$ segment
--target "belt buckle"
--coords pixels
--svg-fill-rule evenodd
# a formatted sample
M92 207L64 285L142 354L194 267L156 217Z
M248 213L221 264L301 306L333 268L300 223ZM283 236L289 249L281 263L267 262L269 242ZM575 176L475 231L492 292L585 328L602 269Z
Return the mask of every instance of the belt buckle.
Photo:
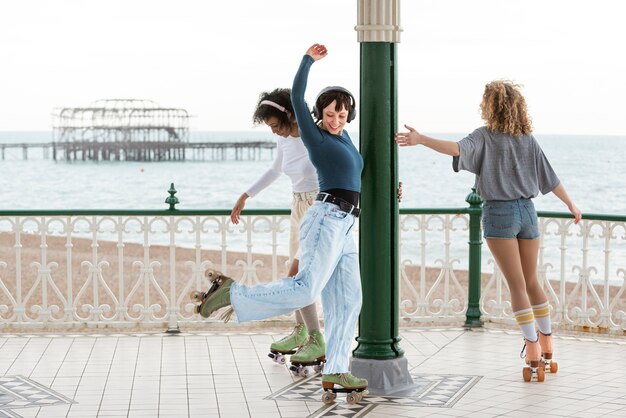
M355 206L347 203L343 201L340 201L339 204L340 209L343 211L349 213L347 214L352 214L352 213L355 208Z

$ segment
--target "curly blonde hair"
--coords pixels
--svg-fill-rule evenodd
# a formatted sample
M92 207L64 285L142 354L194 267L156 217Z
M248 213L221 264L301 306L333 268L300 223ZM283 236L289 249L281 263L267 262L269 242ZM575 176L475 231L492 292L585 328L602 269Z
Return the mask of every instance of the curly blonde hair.
M505 79L489 82L485 87L483 98L480 106L481 110L481 116L485 122L488 129L495 132L505 133L514 136L519 136L531 133L533 129L530 117L528 115L526 102L520 90L521 86Z

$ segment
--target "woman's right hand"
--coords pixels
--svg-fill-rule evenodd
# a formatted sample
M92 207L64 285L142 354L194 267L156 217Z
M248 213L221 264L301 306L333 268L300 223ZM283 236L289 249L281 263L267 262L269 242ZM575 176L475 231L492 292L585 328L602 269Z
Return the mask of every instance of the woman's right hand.
M418 144L420 136L419 132L413 128L405 124L404 126L409 132L397 132L395 135L395 142L400 146L413 146Z
M231 221L234 225L239 223L240 215L245 206L245 202L249 196L248 197L247 193L243 193L239 198L236 203L231 212L230 217Z
M320 60L321 59L325 57L328 53L327 49L324 45L316 43L310 47L309 48L306 53L308 55L312 57L314 61Z

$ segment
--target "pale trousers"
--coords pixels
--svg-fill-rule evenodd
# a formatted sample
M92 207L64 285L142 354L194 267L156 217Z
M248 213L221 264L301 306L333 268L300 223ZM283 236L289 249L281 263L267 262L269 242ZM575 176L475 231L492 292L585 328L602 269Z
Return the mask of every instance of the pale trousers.
M289 252L289 262L291 263L295 259L300 259L300 226L301 222L309 208L314 204L318 190L306 192L294 192L293 197L290 218L290 229Z
M324 312L327 363L324 368L324 373L345 373L349 371L350 350L362 302L361 284L357 249L351 231L358 218L339 209L338 205L316 201L306 214L300 226L300 245L301 255L297 276L284 278L270 283L250 286L233 283L230 290L231 304L235 311L239 322L259 320L287 313L311 304L321 295Z

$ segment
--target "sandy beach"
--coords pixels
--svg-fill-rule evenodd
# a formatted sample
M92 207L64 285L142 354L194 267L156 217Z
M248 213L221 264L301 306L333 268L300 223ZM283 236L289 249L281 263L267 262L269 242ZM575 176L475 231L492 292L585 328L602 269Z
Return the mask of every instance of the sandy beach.
M195 289L195 281L202 277L203 271L209 268L218 269L235 278L242 278L245 269L241 264L237 264L237 260L246 260L247 254L236 252L227 252L226 263L222 264L222 252L210 250L200 250L197 254L195 249L177 247L175 251L175 265L170 262L170 247L152 244L147 250L141 244L127 243L120 249L116 242L98 241L95 252L91 240L80 238L72 238L71 261L69 263L65 237L46 236L47 251L43 275L49 273L55 286L64 294L68 295L68 277L72 277L72 294L75 299L83 285L100 274L93 266L100 266L101 277L114 295L128 295L138 281L142 281L146 275L152 275L166 296L170 295L170 274L173 266L176 276L176 295L180 293L188 283ZM24 296L36 282L42 262L41 237L37 235L22 234L20 243L22 288ZM0 232L0 262L8 263L6 267L0 266L0 277L12 293L15 291L15 278L17 273L15 239L13 234ZM256 273L260 281L270 281L272 269L272 260L270 255L253 254L253 259L261 261L256 265ZM280 255L277 259L279 274L286 275L288 257ZM155 287L150 286L150 303L160 303L164 300ZM137 295L126 302L127 306L144 301L144 292L141 288ZM27 304L41 304L41 289L32 295ZM101 290L100 303L112 303L111 297ZM60 302L58 297L49 289L48 304ZM7 302L5 295L0 291L0 305ZM124 288L120 294L120 283ZM189 301L185 294L185 302Z

